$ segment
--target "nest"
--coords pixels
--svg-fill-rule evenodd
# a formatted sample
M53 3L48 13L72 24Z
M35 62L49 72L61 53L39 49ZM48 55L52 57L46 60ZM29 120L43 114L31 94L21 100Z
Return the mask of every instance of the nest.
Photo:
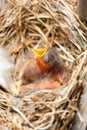
M61 57L67 66L70 68L71 72L68 82L61 88L56 90L43 90L33 92L27 95L22 96L18 95L19 96L15 95L13 86L11 86L12 93L6 92L0 89L0 129L3 130L7 129L10 130L68 130L72 128L73 123L76 113L79 115L78 108L79 99L84 86L84 80L87 72L86 68L87 52L86 50L87 46L85 33L87 29L79 19L74 10L73 6L70 5L74 1L62 0L32 0L6 0L4 4L3 0L0 12L0 46L7 48L13 60L15 65L14 74L15 81L14 82L18 80L18 75L20 71L20 66L22 66L25 60L31 52L31 48L35 46L56 46L59 52ZM17 92L17 87L16 90Z

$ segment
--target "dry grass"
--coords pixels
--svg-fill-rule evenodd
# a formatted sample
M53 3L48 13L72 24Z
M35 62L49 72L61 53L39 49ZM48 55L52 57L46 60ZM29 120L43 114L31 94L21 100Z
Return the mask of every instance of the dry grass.
M72 70L71 76L67 84L61 89L56 90L52 91L42 91L34 92L28 95L22 96L15 96L15 93L7 93L0 90L0 129L3 130L48 130L46 129L55 130L68 130L72 127L72 123L76 114L78 112L78 108L77 108L80 95L82 91L84 85L83 85L87 70L85 69L86 65L87 57L87 53L86 49L87 47L87 43L85 35L87 28L81 22L78 17L74 12L71 6L72 0L71 2L63 0L29 0L6 0L6 3L2 5L0 12L0 45L8 49L9 52L13 59L15 64L15 68L14 73L16 83L18 80L18 74L22 65L24 61L31 52L31 48L35 46L41 47L42 46L51 46L55 45L59 52L61 57L64 61L66 65Z

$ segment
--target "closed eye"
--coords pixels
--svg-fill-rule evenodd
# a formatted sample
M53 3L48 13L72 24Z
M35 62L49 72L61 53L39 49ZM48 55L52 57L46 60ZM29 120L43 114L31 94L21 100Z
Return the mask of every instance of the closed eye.
M51 64L54 60L55 57L53 55L46 53L43 58L43 61L48 64Z

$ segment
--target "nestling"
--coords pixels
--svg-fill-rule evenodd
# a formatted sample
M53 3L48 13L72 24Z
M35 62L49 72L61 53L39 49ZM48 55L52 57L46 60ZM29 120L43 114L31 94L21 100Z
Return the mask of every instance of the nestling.
M20 74L20 79L22 80L22 84L26 87L32 89L30 88L35 88L35 90L38 89L52 89L50 88L54 89L59 87L65 82L66 70L59 56L57 49L53 47L49 47L46 51L43 51L43 53L41 53L42 49L41 51L36 49L35 51L35 49L33 50L35 54L35 57L32 58L27 61L22 69L21 73Z
M56 49L57 48L51 47L42 55L44 56L41 56L41 54L37 56L37 55L31 59L28 60L25 64L21 71L20 77L23 81L25 84L32 82L34 82L34 81L39 79L40 77L40 79L49 74L50 74L50 76L58 72L61 72L63 69L63 64L60 58Z

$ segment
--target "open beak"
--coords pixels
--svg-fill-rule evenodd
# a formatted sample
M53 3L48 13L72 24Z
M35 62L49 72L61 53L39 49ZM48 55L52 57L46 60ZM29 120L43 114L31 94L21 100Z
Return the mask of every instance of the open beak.
M41 56L42 58L44 54L47 50L47 47L43 48L41 48L39 49L33 48L32 50L36 56L41 58Z

